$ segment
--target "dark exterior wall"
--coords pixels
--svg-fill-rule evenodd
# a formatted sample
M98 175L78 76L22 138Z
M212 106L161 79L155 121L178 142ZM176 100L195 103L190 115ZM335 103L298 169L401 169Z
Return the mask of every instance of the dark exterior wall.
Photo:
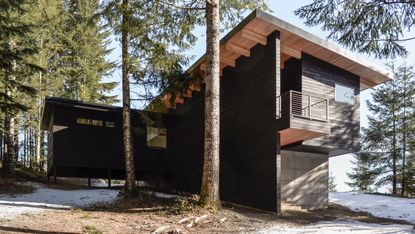
M301 92L302 86L302 79L301 64L302 64L301 60L295 59L296 58L292 58L284 62L284 68L281 73L281 94L283 94L291 90Z
M115 178L119 177L124 178L124 161L122 135L122 116L120 110L98 110L61 106L55 106L53 113L53 137L52 150L48 150L53 153L53 161L51 164L57 167L57 176L67 176L84 177L88 176L97 177L107 177L107 169L111 169ZM150 149L146 144L146 127L145 123L152 124L159 124L159 118L163 122L159 125L164 127L163 118L146 112L139 112L133 111L132 117L135 165L138 178L143 177L150 173L169 173L171 169L169 161L165 150L159 149ZM104 121L104 126L95 126L76 124L76 118L84 118ZM113 128L105 127L105 121L115 122L116 126Z
M175 171L174 173L177 189L180 190L198 194L200 191L200 186L202 174L204 147L204 86L199 92L193 92L193 97L189 99L186 98L185 103L177 106L177 109L171 111L175 118L174 123L168 131L168 153L169 157L173 158Z
M267 45L257 45L251 49L251 54L250 58L242 57L237 60L236 68L229 68L224 71L221 84L221 167L222 174L221 181L221 191L222 199L259 208L275 211L277 206L276 173L277 136L275 119L276 113L275 103L276 91L276 39L278 33L269 35Z
M302 92L323 98L328 98L330 107L329 115L331 131L330 135L309 140L303 142L303 146L314 146L328 148L330 155L337 155L356 151L358 147L359 141L360 115L359 77L342 69L306 54L303 53L302 60ZM355 105L351 105L335 101L335 83L355 88Z
M251 54L250 58L242 57L237 60L235 68L226 68L221 79L221 143L220 181L221 199L263 209L275 211L277 205L276 184L276 170L277 134L275 125L276 69L276 33L269 36L267 46L258 45L251 49ZM174 128L174 157L177 157L177 182L178 188L195 193L199 193L202 171L203 160L204 118L204 88L198 93L194 92L193 98L186 99L185 103L172 112L178 119Z

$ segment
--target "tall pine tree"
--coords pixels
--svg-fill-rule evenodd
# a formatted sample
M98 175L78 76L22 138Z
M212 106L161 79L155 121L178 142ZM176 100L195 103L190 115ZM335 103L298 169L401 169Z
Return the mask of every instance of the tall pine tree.
M306 24L310 26L322 25L322 29L330 32L329 37L339 43L357 51L372 54L378 57L395 57L407 54L407 49L399 42L410 41L414 41L415 37L405 37L405 32L409 32L414 28L415 22L415 2L411 0L399 1L390 1L368 0L364 1L358 0L339 1L327 0L316 0L309 4L302 7L295 11L296 15L304 19Z
M156 89L156 95L171 83L180 84L180 76L182 82L186 82L186 75L182 76L181 68L187 64L188 58L181 53L190 47L196 39L192 32L196 25L205 23L204 17L205 1L167 1L159 0L153 1L121 0L103 0L104 13L114 29L115 34L120 38L122 50L123 110L123 126L126 173L126 191L133 192L135 180L132 152L130 116L130 79L139 86L138 100L147 101L154 98L152 89ZM249 1L223 1L224 9L220 15L229 20L224 22L234 22L241 17L244 10L253 8L259 5L264 5L262 0L255 2ZM179 78L179 82L168 80L173 77Z
M18 148L16 144L18 135L18 129L16 125L17 118L19 111L28 109L28 107L21 102L21 98L27 95L32 97L35 93L35 89L29 85L28 78L31 73L41 69L29 61L29 57L35 53L36 49L31 45L27 45L25 41L32 27L23 21L27 14L24 8L25 0L15 1L3 0L0 5L0 108L4 114L4 126L3 124L4 146L3 169L5 173L9 174L13 172L15 167L17 151Z
M392 186L392 194L405 196L407 193L405 188L413 186L413 158L414 152L412 147L415 139L413 124L415 120L414 97L415 99L415 77L413 67L403 65L394 70L395 79L377 88L372 97L372 101L368 101L368 108L372 114L368 119L369 123L367 128L363 128L361 140L361 149L356 155L355 165L352 172L348 175L353 181L350 185L360 191L374 191L381 186Z
M109 77L116 67L116 63L108 61L107 56L112 51L108 49L110 32L106 26L104 25L99 13L99 0L64 0L64 7L65 19L61 36L63 46L59 54L62 66L61 73L63 76L63 85L62 96L66 98L85 101L87 102L113 104L116 100L116 96L110 96L108 93L114 89L117 84L116 82L105 82L104 79Z

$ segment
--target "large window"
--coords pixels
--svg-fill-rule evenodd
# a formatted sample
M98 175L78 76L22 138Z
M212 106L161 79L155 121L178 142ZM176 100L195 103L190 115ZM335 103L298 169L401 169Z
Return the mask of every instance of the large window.
M102 127L104 126L104 122L103 120L99 120L83 118L76 118L76 123L82 125L86 125ZM105 121L105 127L110 128L115 128L116 126L115 122L109 121Z
M338 84L335 84L335 101L345 103L352 105L356 104L355 103L355 93L353 88Z
M82 118L77 118L76 121L77 124L86 125L99 126L103 126L103 122L102 120L98 120Z
M147 145L151 148L159 148L163 149L167 147L167 141L166 143L167 137L167 130L163 128L149 127L147 127Z
M111 128L115 128L116 124L114 123L116 122L106 121L106 127Z

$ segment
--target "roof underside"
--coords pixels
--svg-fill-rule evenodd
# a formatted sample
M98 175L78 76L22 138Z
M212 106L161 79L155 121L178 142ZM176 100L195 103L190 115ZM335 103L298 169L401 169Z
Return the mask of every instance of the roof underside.
M220 62L221 70L227 66L234 67L237 59L241 56L249 57L251 48L258 44L266 44L266 40L267 36L276 30L280 32L281 60L281 69L286 60L293 57L300 59L302 52L309 54L320 59L359 76L360 78L360 89L364 90L375 86L393 78L392 73L385 69L361 58L333 44L306 31L273 16L261 10L255 10L221 40L220 57ZM206 56L204 55L188 69L194 71L198 72L203 76L206 65ZM176 100L171 105L170 96L166 95L160 100L169 108L174 108L176 103L183 103L182 97L176 97ZM191 86L184 97L189 97L194 90Z

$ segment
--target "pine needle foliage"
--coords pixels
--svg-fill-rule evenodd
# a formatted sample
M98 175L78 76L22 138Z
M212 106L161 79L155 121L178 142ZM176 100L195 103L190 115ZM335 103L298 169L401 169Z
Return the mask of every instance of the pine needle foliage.
M349 0L345 1L331 0L317 0L294 11L296 15L305 20L306 25L312 26L321 25L322 29L329 32L328 37L349 48L355 51L372 54L380 58L392 58L407 54L407 49L399 42L415 40L415 37L404 37L405 33L409 32L415 26L415 1L411 0Z

